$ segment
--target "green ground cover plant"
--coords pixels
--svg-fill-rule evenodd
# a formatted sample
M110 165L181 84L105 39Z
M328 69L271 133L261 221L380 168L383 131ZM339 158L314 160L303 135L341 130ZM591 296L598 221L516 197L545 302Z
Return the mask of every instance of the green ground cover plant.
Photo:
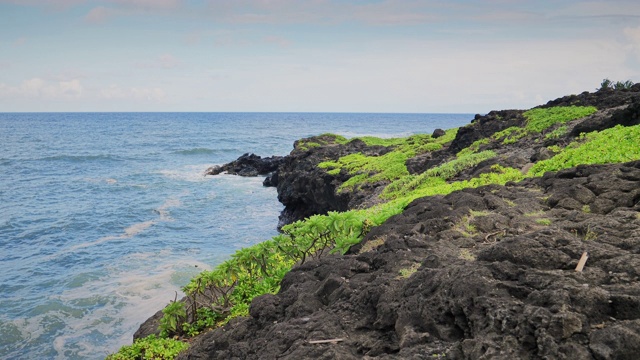
M470 146L459 151L456 156L459 158L462 157L475 153L479 150L480 146L485 145L490 143L490 139L488 138L483 138L476 141L470 145Z
M340 135L328 133L325 133L311 139L302 139L298 141L295 145L295 149L305 151L315 147L319 147L330 143L343 144L347 143L348 141L346 138Z
M368 156L358 153L345 156L335 161L322 162L318 166L326 170L330 174L336 175L342 171L346 171L351 177L341 185L340 190L343 191L352 189L366 183L374 183L382 181L390 182L409 175L405 164L408 159L420 154L441 149L444 144L453 140L458 129L453 129L446 132L444 136L435 139L427 134L415 135L405 138L394 138L386 139L371 137L359 138L369 145L394 146L393 150L381 156Z
M154 335L151 335L143 339L136 340L132 345L124 346L116 353L107 356L106 360L128 360L143 359L166 360L173 359L177 356L179 352L185 350L188 346L188 344L182 341L166 338L159 338Z
M581 118L595 113L598 110L592 106L575 106L543 108L536 108L526 111L523 115L527 118L526 129L529 133L538 133L558 123L562 124L572 120Z
M396 198L409 195L414 191L420 188L440 186L447 185L446 181L452 178L462 171L473 167L483 161L487 160L496 156L495 151L487 150L479 153L467 152L462 156L457 157L445 163L428 170L422 174L416 175L408 175L395 181L385 188L383 192L382 197L387 199Z
M594 164L617 163L640 159L640 125L625 127L620 125L598 132L593 132L581 135L578 140L574 141L553 157L547 160L541 161L535 164L528 172L528 176L540 176L549 171L555 171L576 166L580 164Z
M568 126L563 125L546 134L545 136L545 140L556 139L557 139L566 134L568 130Z
M583 106L572 106L562 107L561 106L548 108L535 108L522 113L527 120L524 127L513 126L494 134L492 138L497 141L502 141L503 144L512 144L525 137L531 134L540 133L549 128L557 124L561 124L593 114L598 110L592 106L585 107ZM559 137L566 132L567 127L560 127L545 136L546 139Z

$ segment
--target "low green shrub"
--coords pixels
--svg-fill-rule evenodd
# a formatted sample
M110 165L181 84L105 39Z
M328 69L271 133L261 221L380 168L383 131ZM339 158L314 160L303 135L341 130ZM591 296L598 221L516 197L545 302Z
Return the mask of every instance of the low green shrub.
M526 129L529 133L539 133L552 126L559 123L565 123L572 120L581 118L595 113L598 110L592 106L556 106L558 107L542 108L536 108L526 111L523 115L527 118Z
M435 139L426 134L414 135L404 138L385 139L372 137L365 137L359 138L369 145L394 146L393 150L381 156L368 156L358 153L347 155L335 161L328 161L320 163L318 167L326 169L329 174L338 175L343 169L352 176L340 186L339 190L343 191L352 189L367 183L374 183L383 181L390 182L409 175L405 163L410 158L420 154L441 149L444 144L451 141L455 136L457 129L446 131L444 136Z
M480 147L480 146L485 145L490 143L490 139L488 138L483 138L476 141L466 148L463 149L459 151L456 155L456 157L460 158L469 155L478 151Z
M563 125L546 134L545 136L545 140L556 139L557 139L566 134L568 130L568 127Z
M640 125L625 127L618 125L618 126L598 132L593 132L586 134L582 134L579 139L572 143L550 159L541 161L535 164L528 172L528 176L540 176L549 171L555 171L576 166L582 164L594 164L617 163L640 159Z
M556 124L562 124L572 120L584 117L592 114L598 110L594 107L572 106L557 106L559 107L541 108L535 108L522 113L527 120L524 127L513 126L493 134L492 138L497 141L502 141L503 144L512 144L525 137L530 134L539 133ZM561 127L548 134L544 138L557 138L566 132L566 127Z
M144 360L148 359L161 360L173 360L178 354L178 353L188 348L188 344L178 340L167 338L159 338L154 335L149 336L135 341L132 345L124 346L116 353L107 356L107 360Z

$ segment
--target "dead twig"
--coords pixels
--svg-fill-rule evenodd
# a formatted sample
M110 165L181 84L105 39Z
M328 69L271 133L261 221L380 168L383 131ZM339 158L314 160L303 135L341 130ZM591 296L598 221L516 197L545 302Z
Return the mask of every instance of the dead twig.
M496 236L501 234L504 235L506 234L506 230L502 229L504 230L501 230L487 234L484 238L484 243L486 243L488 244L497 242L497 236L493 241L489 241L489 238L493 236Z
M338 342L344 341L344 339L340 338L334 338L336 339L318 340L311 340L307 342L310 344L317 344L332 343L334 344Z

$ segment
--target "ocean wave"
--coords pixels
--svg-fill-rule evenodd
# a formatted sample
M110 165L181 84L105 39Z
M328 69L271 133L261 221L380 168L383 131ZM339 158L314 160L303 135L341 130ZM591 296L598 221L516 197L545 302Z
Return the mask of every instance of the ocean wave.
M194 148L192 149L175 151L174 154L187 155L212 154L217 152L220 150L216 150L207 148Z
M59 255L97 245L115 240L122 240L131 238L141 233L159 222L166 222L173 221L168 210L171 208L182 206L181 200L174 198L169 198L159 207L153 210L159 214L159 219L151 220L135 223L125 228L121 234L102 237L94 241L84 242L73 246L60 253L56 254Z

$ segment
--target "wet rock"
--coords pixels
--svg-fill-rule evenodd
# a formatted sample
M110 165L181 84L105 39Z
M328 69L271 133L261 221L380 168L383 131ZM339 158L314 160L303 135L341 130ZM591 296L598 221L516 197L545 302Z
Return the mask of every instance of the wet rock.
M277 170L280 165L284 162L284 157L278 156L263 158L257 155L247 153L240 156L237 160L221 166L213 166L205 171L205 175L217 175L224 172L229 174L250 177L261 175L266 175Z

